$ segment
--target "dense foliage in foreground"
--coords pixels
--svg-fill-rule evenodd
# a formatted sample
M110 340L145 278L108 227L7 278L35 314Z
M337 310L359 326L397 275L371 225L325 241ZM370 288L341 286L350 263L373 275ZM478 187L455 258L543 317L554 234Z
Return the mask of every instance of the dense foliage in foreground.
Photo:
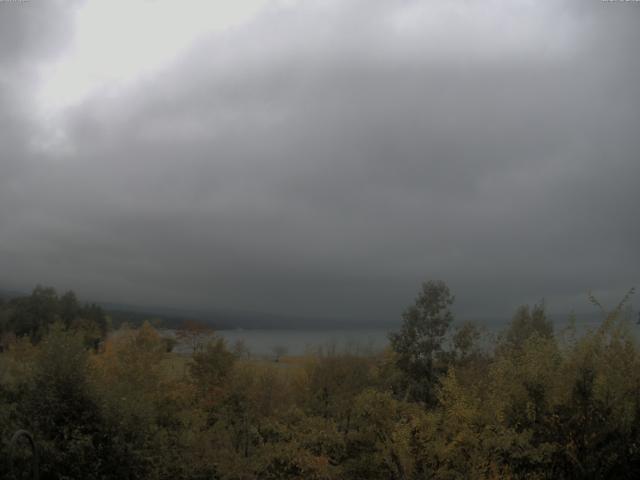
M0 305L5 329L17 325L12 316L17 310L37 324L35 315L49 315L47 323L18 332L0 356L0 433L5 437L20 427L32 431L40 447L42 479L346 479L371 480L487 478L638 478L640 474L640 354L628 313L622 304L604 318L599 328L579 335L571 327L555 335L542 306L518 308L511 324L489 349L475 326L468 324L453 328L450 308L453 298L443 283L427 282L413 306L404 313L402 330L390 336L391 348L383 354L369 357L323 352L300 359L284 359L278 363L248 359L230 351L221 339L198 347L190 359L167 352L166 343L148 323L138 329L121 328L96 349L93 339L102 321L97 312L74 310L73 316L61 317L59 302L56 315L28 307L29 300ZM7 447L0 447L0 476L5 475Z

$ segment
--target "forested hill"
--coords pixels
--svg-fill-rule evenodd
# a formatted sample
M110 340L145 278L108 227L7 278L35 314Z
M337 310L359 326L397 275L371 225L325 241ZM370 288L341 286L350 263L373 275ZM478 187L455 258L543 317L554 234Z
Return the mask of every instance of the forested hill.
M399 322L398 318L373 321L369 319L357 318L327 318L276 314L267 312L256 312L213 308L202 310L156 306L145 306L115 303L106 301L92 301L88 303L98 305L110 317L112 328L119 328L124 322L132 326L141 326L145 321L149 321L156 327L173 329L178 328L186 321L197 321L208 325L215 330L226 329L330 329L357 328L361 326L385 328L396 328ZM30 297L29 293L0 289L0 299L7 300ZM47 286L47 290L54 290Z
M342 318L320 318L280 315L269 313L217 309L197 310L155 306L143 306L100 301L86 302L99 306L110 319L111 328L117 329L123 324L138 327L148 320L157 328L178 329L187 321L196 321L207 325L215 330L230 329L342 329L357 328L362 326L392 330L399 326L400 317L374 321L364 319ZM595 326L601 321L601 314L594 311L572 315L568 312L556 313L547 313L548 318L558 327L562 328L573 315L577 327L584 330ZM472 316L460 316L459 321L470 321L485 328L489 331L498 332L509 323L511 317L499 316ZM28 297L31 293L0 289L0 301Z
M50 287L37 286L31 293L7 290L0 290L0 299L4 304L13 306L42 303L47 304L53 315L58 314L59 307L58 302L63 298L78 303L74 308L79 308L81 303L98 306L109 319L111 328L118 328L125 323L131 326L139 327L146 321L150 321L154 326L164 328L178 328L186 321L196 321L205 323L214 329L245 328L290 328L296 325L297 318L270 314L220 310L212 309L203 311L153 306L140 306L98 301L86 302L79 302L74 292L70 291L59 295L57 291ZM320 321L312 321L310 322L319 325Z
M280 315L271 313L216 309L200 310L195 310L150 306L136 306L107 303L99 303L112 318L114 326L126 322L133 325L141 325L145 320L154 319L155 323L165 328L177 328L189 319L208 324L215 330L240 328L245 329L294 329L341 328L361 325L365 322L352 319L341 319L311 318L302 316ZM369 326L396 326L398 320L389 322L366 323Z

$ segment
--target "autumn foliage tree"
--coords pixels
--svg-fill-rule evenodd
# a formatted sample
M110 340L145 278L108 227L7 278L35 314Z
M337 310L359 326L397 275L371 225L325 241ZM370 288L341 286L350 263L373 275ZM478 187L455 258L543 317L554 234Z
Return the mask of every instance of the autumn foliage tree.
M391 346L396 355L396 362L398 367L405 375L405 390L409 398L431 405L435 400L438 375L442 373L445 367L442 363L443 344L453 319L451 308L454 298L446 284L440 281L429 281L423 283L421 290L413 305L407 308L402 316L403 322L400 331L389 335Z
M176 332L176 336L178 341L189 346L191 353L195 353L208 343L208 339L214 332L213 328L209 325L205 323L193 320L185 320Z
M50 292L37 292L35 304L56 310L34 329L28 328L15 337L0 357L0 431L4 436L22 427L32 431L41 453L41 479L315 480L544 479L640 478L640 349L629 304L632 292L610 312L592 298L604 314L601 323L590 330L567 327L556 332L542 306L519 307L494 344L488 344L478 327L470 323L454 324L451 309L453 297L443 282L426 282L413 305L404 312L402 329L391 337L391 347L382 353L365 355L331 349L277 363L232 352L221 338L213 336L192 354L169 353L160 332L149 323L111 333L98 351L90 346L74 319L84 316L75 296L65 295L54 303ZM6 443L0 441L0 477L8 479ZM7 301L0 306L7 320L16 310L33 308Z

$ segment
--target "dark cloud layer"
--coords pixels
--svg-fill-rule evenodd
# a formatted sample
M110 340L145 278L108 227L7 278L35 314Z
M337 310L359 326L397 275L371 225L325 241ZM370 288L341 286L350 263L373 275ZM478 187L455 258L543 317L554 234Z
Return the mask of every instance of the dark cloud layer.
M58 115L54 126L65 134L63 143L35 149L33 140L45 128L29 113L29 72L45 57L56 56L72 35L67 28L40 28L41 16L55 14L63 25L71 10L68 5L12 18L7 5L0 4L0 31L5 45L16 37L16 50L0 53L0 81L26 75L24 92L14 83L0 92L0 139L3 145L0 184L0 284L22 289L38 281L75 289L86 296L122 302L235 309L360 319L394 318L412 298L423 278L445 278L456 292L461 312L481 316L508 313L515 305L545 297L556 310L584 309L584 292L591 289L613 299L638 281L640 230L637 210L640 197L640 58L637 54L640 6L622 2L467 2L454 8L447 2L346 1L340 2L302 2L288 8L268 10L241 28L202 39L164 70L110 96L94 95Z

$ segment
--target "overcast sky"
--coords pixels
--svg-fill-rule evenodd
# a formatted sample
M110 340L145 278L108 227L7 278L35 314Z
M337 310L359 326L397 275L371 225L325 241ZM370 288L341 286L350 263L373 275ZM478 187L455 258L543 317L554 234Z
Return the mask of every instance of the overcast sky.
M640 278L640 2L493 0L227 0L87 1L33 0L0 4L0 289L29 289L38 283L73 289L85 298L134 304L245 310L318 317L396 319L425 279L444 279L456 294L459 311L467 315L508 315L516 305L544 298L555 311L585 310L588 289L613 302Z

